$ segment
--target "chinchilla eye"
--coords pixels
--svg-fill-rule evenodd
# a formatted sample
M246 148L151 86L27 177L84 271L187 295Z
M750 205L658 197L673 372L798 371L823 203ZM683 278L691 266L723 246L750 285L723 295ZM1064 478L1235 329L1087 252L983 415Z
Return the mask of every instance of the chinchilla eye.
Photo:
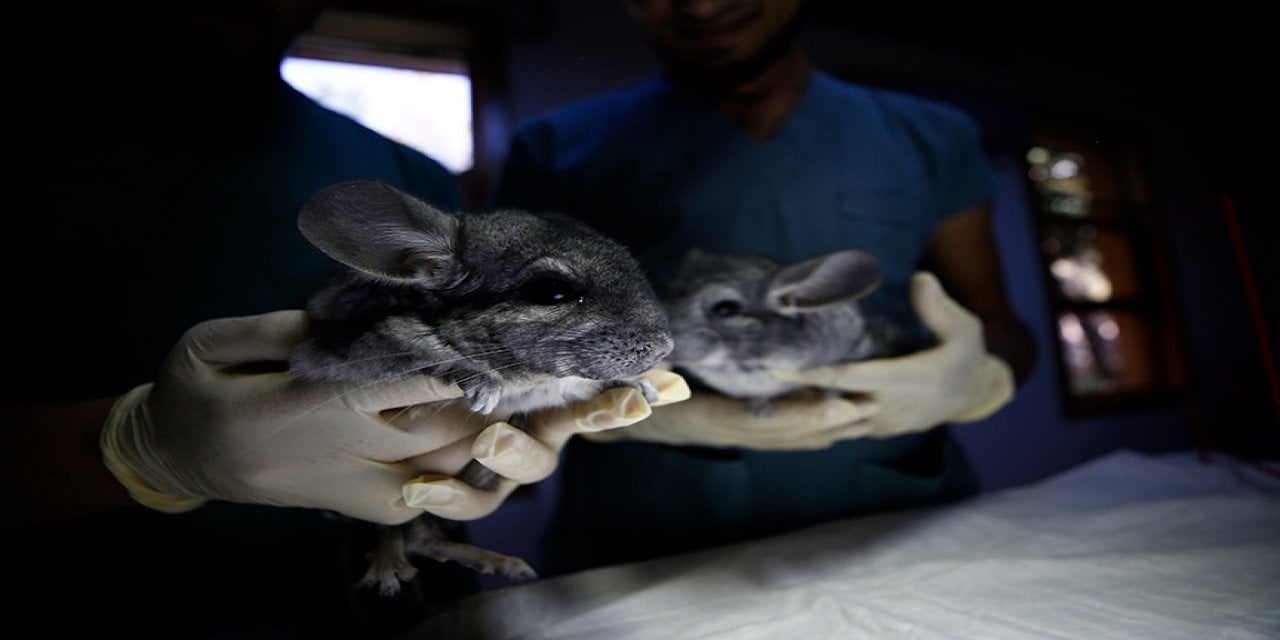
M555 305L573 302L583 302L583 295L574 284L562 278L551 276L534 278L522 286L520 293L522 298L535 304L544 305Z
M741 312L742 306L739 302L732 300L722 300L712 305L710 309L711 314L718 317L725 318L735 316Z

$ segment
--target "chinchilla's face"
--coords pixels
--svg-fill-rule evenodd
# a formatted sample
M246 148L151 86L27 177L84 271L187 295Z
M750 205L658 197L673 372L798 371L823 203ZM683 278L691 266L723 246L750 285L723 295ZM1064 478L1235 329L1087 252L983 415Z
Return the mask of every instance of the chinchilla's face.
M779 318L764 304L764 294L768 280L776 268L776 264L762 258L695 254L685 261L670 286L666 304L675 345L671 360L675 365L710 364L726 361L742 363L756 361L772 350L780 338L779 332L787 319Z
M624 248L568 219L508 211L472 215L464 221L463 234L468 243L460 248L460 256L475 280L474 289L452 301L432 323L443 339L478 359L487 359L493 367L521 367L558 376L610 379L637 375L655 366L673 347L666 316L644 273Z
M605 381L635 376L653 367L672 350L666 315L634 258L621 245L571 219L512 211L460 215L440 210L387 184L359 181L331 186L311 197L299 218L299 229L318 248L351 269L313 296L307 305L314 337L296 351L291 365L302 375L321 379L363 381L391 378L422 370L461 383L497 385L516 380L527 383L552 377L574 377Z
M714 255L695 251L687 257L672 282L665 300L676 348L669 358L673 365L709 369L751 370L766 367L794 368L805 367L843 352L849 339L863 330L864 321L854 301L808 305L807 290L792 286L785 266L762 256L746 254Z

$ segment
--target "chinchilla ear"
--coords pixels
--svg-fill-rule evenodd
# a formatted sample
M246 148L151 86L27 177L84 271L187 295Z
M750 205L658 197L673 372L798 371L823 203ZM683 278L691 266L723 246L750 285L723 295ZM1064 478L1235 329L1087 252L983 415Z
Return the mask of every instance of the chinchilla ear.
M858 250L842 250L783 267L771 280L765 293L765 301L769 308L783 315L793 315L806 312L833 303L859 298L874 290L880 283L883 273L880 263L872 254Z
M434 208L422 201L388 184L374 181L352 181L326 187L312 195L304 205L298 218L298 227L304 237L328 256L350 267L382 278L419 283L432 288L443 288L456 281L460 274L455 248L460 222L457 217Z
M683 274L694 273L701 269L711 258L709 254L700 249L695 247L688 250L677 265L676 272Z

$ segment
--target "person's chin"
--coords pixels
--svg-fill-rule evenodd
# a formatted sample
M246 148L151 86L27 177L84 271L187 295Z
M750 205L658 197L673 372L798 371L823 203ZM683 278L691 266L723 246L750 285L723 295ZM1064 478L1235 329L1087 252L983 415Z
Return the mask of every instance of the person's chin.
M762 67L750 59L742 60L730 55L693 58L685 57L669 61L667 68L670 76L687 85L707 90L713 90L736 86L752 79L760 73Z

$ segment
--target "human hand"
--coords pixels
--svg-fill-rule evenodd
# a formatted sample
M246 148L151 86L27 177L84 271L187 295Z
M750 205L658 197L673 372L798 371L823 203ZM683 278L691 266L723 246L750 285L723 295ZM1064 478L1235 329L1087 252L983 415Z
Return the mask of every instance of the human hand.
M306 332L306 317L302 311L283 311L256 316L214 320L194 326L176 344L153 383L139 386L114 403L100 440L106 465L139 503L166 512L191 510L211 499L260 504L330 509L358 519L385 524L403 523L427 510L444 517L484 515L500 504L517 482L542 478L555 468L559 450L574 430L623 426L648 415L648 404L616 393L538 417L536 435L493 425L482 460L501 475L512 474L505 490L496 496L477 492L459 495L437 507L431 500L415 501L414 486L446 480L471 460L475 437L493 421L445 401L462 396L458 387L424 376L365 386L305 381L263 363L284 363Z
M449 476L424 475L405 485L404 494L408 504L453 520L473 520L487 515L498 508L514 489L521 485L540 481L551 475L557 467L560 453L570 438L576 434L593 435L636 428L635 423L650 417L653 408L687 401L691 394L683 377L669 371L655 369L644 374L658 392L658 397L651 406L639 390L629 387L611 389L591 399L570 405L531 413L527 416L524 431L504 422L495 422L475 437L471 453L479 462L500 475L499 485L491 491L476 489L459 479Z
M847 393L874 403L877 409L861 423L867 435L881 437L923 431L946 422L973 422L987 417L1011 401L1014 391L1013 375L1009 366L986 351L981 321L947 295L934 275L921 271L913 277L911 289L912 302L921 319L936 336L938 343L931 348L902 357L831 365L802 371L770 371L777 378Z
M639 440L666 444L723 447L738 447L761 450L813 450L826 448L838 441L866 435L867 428L862 421L876 410L873 405L827 394L799 392L771 400L772 411L766 415L759 415L748 410L744 401L712 393L695 394L686 401L668 406L655 406L651 417L624 429L583 433L585 438L598 442L613 442L621 440Z

